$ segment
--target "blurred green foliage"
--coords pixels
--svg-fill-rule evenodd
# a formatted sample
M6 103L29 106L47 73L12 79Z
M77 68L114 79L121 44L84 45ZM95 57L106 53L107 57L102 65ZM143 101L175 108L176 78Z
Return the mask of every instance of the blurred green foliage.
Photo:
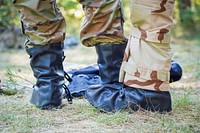
M75 0L57 0L58 6L59 4L60 9L66 20L67 24L67 35L79 35L79 33L81 25L81 21L84 15L84 12L83 12L81 4L80 4Z
M186 34L191 35L191 31L193 33L197 33L200 28L200 0L177 0L175 6L174 17L175 23L173 31L172 31L174 36L179 37L180 37ZM81 21L84 16L84 12L83 12L81 4L78 3L77 0L57 0L57 2L67 22L67 35L74 35L78 36L80 30L81 22ZM0 0L0 29L8 25L19 25L19 19L18 15L19 15L12 5L12 0ZM130 12L129 7L129 0L122 0L124 5L125 12L125 16L126 20L128 20ZM125 30L126 36L129 31L131 25L129 21L125 22Z
M196 35L198 37L200 33L200 0L177 0L175 6L174 14L175 22L174 28L173 31L173 35L176 37L186 36L190 36Z
M12 0L0 0L0 30L2 30L8 26L9 25L14 26L18 24L19 24L19 20L18 13L14 8L12 4Z

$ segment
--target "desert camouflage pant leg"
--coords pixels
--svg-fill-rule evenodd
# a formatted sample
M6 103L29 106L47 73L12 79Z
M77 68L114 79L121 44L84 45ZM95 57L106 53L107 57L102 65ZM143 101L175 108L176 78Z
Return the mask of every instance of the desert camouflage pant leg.
M62 15L57 6L56 1L57 0L13 0L13 3L19 12L20 12L22 25L22 31L26 36L27 40L25 43L26 46L45 45L51 43L56 43L64 40L66 27L65 21Z
M168 91L169 87L169 72L171 65L171 59L172 53L170 47L170 30L173 24L172 15L175 0L131 0L131 19L133 26L133 31L129 38L128 45L126 49L125 54L124 60L121 67L120 77L120 81L127 85L127 86L157 91Z
M122 4L120 0L77 0L83 5L83 9L85 13L85 16L82 22L82 26L81 30L80 37L81 40L83 45L88 46L93 46L97 44L117 44L122 43L127 40L124 36L123 26L124 20L123 8Z

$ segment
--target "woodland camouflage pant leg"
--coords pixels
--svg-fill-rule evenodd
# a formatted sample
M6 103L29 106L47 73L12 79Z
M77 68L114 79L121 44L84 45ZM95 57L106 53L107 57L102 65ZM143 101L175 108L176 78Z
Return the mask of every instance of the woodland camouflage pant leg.
M62 41L64 40L65 34L65 21L56 4L56 0L14 0L13 3L20 13L21 17L22 26L22 30L28 40L25 43L26 47L26 51L30 56L30 65L33 71L34 76L37 80L33 88L32 96L30 102L35 105L39 108L45 109L56 108L61 105L63 96L62 96L64 80L64 72L62 63L64 54Z
M27 46L46 45L47 44L60 42L64 40L66 27L65 21L62 15L57 6L56 1L57 0L13 0L13 3L17 9L20 13L21 17L22 29L23 34L25 34L27 39L26 43L26 47Z
M172 15L175 0L131 0L131 19L133 26L133 31L129 38L128 45L125 52L124 62L122 64L120 77L120 81L124 82L127 86L156 91L168 91L169 85L169 72L171 65L171 59L172 53L170 47L170 30L173 24Z
M99 69L99 74L101 79L101 83L99 84L89 86L86 90L85 95L88 101L94 106L106 112L114 111L118 110L122 110L127 106L126 101L121 99L121 96L119 96L119 93L123 84L119 82L119 72L121 64L123 60L124 53L126 45L126 39L123 33L123 25L124 21L123 10L122 4L120 0L78 0L82 4L85 12L85 17L82 25L80 37L83 45L88 46L95 46L96 52L98 57L97 62Z
M122 43L127 40L124 36L123 31L124 16L123 12L123 8L122 4L120 0L77 0L83 5L83 9L85 13L85 16L83 20L82 25L80 36L83 45L88 46L93 46L99 44L117 44Z

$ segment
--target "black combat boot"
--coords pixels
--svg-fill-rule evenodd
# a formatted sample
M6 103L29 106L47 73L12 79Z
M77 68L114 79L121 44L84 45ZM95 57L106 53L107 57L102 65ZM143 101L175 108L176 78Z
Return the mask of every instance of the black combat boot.
M111 44L109 45L99 45L95 47L98 57L99 74L101 78L101 84L96 85L92 85L85 91L85 95L88 101L94 106L105 112L112 112L121 111L127 108L131 108L135 111L140 110L138 109L145 110L156 112L155 111L162 113L168 112L172 110L171 103L171 96L169 92L153 91L139 88L135 88L123 85L123 84L118 82L119 76L119 71L121 64L125 48L126 45L122 44ZM170 82L179 80L181 78L182 72L180 65L177 63L173 65L170 71Z
M97 55L98 55L98 61L97 61L99 69L99 73L101 80L101 84L95 85L90 86L86 91L85 94L88 101L94 106L105 112L113 112L122 110L126 108L127 104L125 103L123 91L123 84L122 84L118 82L119 78L119 72L123 58L126 45L127 44L110 44L106 45L99 45L95 46Z
M27 52L30 56L30 64L34 74L34 76L37 80L33 90L32 96L30 102L38 107L38 108L47 109L60 106L62 101L62 87L64 83L64 74L62 61L64 54L63 49L63 45L60 43L56 43L54 44L50 44L42 46L35 46L26 49Z
M124 90L125 90L125 94L127 102L128 102L128 106L132 108L132 109L136 111L139 109L146 110L154 112L156 111L162 113L169 112L172 110L171 101L171 96L169 92L158 91L154 91L137 88L130 87L126 86ZM170 83L175 82L181 79L182 75L182 69L180 65L176 62L172 60L172 63L170 71Z
M156 91L146 90L143 89L126 86L124 90L125 90L125 95L128 106L129 107L136 111L140 109L141 110L145 110L154 112L158 112L162 113L169 112L172 110L171 103L171 96L169 92Z

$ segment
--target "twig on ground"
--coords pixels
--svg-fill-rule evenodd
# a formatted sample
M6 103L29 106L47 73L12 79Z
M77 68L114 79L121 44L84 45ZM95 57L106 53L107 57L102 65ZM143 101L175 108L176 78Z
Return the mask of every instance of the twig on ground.
M14 75L12 76L23 80L33 85L35 84L30 81L20 76L12 74Z

